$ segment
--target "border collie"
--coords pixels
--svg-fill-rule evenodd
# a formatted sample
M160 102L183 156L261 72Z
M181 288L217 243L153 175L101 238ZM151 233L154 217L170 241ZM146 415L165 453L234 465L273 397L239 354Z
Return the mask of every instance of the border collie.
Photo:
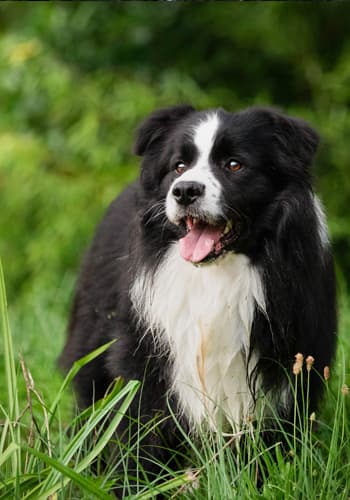
M144 423L162 414L160 431L147 434L140 443L139 460L146 471L156 473L155 461L168 462L170 453L167 448L175 448L181 437L170 414L174 413L187 433L200 428L241 430L247 421L270 415L293 421L293 392L290 385L294 358L298 352L315 359L310 381L310 410L314 409L323 389L320 374L330 364L335 350L336 332L335 286L333 264L324 212L312 186L311 164L319 142L318 134L305 122L268 108L251 108L234 114L218 109L198 112L190 106L183 105L155 111L139 128L134 152L143 158L140 178L123 192L111 205L84 260L75 296L67 342L61 357L61 364L67 369L76 360L112 339L117 340L108 350L82 369L75 381L81 408L104 396L115 377L143 380L142 390L130 408L130 416ZM121 440L130 422L128 422L119 428Z

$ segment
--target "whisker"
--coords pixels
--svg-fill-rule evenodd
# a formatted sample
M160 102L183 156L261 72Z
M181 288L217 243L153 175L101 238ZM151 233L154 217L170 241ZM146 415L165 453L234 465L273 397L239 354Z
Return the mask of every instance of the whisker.
M166 217L166 213L164 207L156 212L149 218L145 224L146 226L150 224L152 222L161 217Z
M159 206L164 207L165 207L165 198L162 199L156 202L147 209L144 213L145 216L151 211L157 207Z

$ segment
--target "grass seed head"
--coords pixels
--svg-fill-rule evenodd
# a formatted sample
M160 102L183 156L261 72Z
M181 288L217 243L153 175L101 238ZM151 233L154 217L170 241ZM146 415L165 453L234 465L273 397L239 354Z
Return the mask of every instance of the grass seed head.
M293 366L293 373L294 375L298 375L302 369L303 362L304 358L303 354L299 353L298 352L295 356L295 360L296 360Z
M350 391L349 387L345 384L343 384L341 390L341 392L344 396L348 396L350 392Z
M306 368L308 372L310 372L314 363L315 360L313 356L309 355L306 359Z
M328 381L330 377L330 370L329 366L325 366L324 369L324 377L325 381Z

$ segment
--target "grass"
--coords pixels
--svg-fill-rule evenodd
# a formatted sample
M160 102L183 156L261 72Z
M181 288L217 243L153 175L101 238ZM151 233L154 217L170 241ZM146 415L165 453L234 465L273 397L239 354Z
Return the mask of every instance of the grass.
M101 467L100 458L140 386L137 381L124 384L118 379L106 398L80 415L72 415L72 400L70 382L79 368L99 352L93 353L75 365L63 381L55 369L55 360L62 346L72 280L64 277L60 286L49 293L30 294L37 299L21 302L21 315L11 308L9 321L3 276L0 268L0 318L4 357L2 369L0 413L1 432L0 439L0 499L69 499L114 498L111 493L115 480L114 466ZM252 427L245 430L248 445L244 453L232 453L232 446L237 448L237 438L230 436L201 434L196 442L184 434L191 457L191 469L175 472L164 466L157 481L149 482L139 469L139 490L135 498L144 500L154 498L161 492L168 498L189 499L227 499L236 498L293 499L297 498L324 499L334 498L348 500L350 495L350 442L348 385L350 344L347 334L350 324L350 315L346 293L342 294L339 351L331 378L326 383L325 400L319 414L309 417L307 407L302 414L295 412L295 427L301 431L288 437L290 448L287 458L277 443L269 448L261 441L258 430ZM114 446L120 446L119 465L125 464L128 457L138 453L137 441L125 446L115 441ZM122 480L124 484L124 499L129 496L131 479L125 470ZM157 422L151 422L147 427L138 429L140 434L151 431ZM120 404L120 411L107 418L115 404ZM300 374L292 382L298 386ZM263 479L262 486L257 480L258 475Z

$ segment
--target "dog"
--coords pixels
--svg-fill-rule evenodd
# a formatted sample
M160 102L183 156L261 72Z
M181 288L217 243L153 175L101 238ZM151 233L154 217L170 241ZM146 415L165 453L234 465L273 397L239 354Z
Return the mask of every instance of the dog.
M294 394L291 385L294 357L298 353L315 358L309 381L309 409L314 411L322 393L321 373L332 361L336 343L336 299L333 260L323 208L313 189L311 167L319 142L319 135L303 120L291 117L271 108L251 108L233 113L220 109L197 111L192 106L180 105L156 111L138 128L134 153L142 158L140 178L130 186L112 203L100 225L83 263L75 294L67 340L60 362L67 369L78 359L111 340L117 340L109 349L81 369L74 382L81 408L103 397L116 377L142 381L142 390L128 410L133 421L146 422L161 414L160 431L147 434L139 444L139 460L147 474L157 474L156 462L169 463L171 449L175 450L181 441L174 415L185 431L194 435L199 428L240 430L250 419L271 416L292 422ZM118 429L121 440L130 423L122 423Z

